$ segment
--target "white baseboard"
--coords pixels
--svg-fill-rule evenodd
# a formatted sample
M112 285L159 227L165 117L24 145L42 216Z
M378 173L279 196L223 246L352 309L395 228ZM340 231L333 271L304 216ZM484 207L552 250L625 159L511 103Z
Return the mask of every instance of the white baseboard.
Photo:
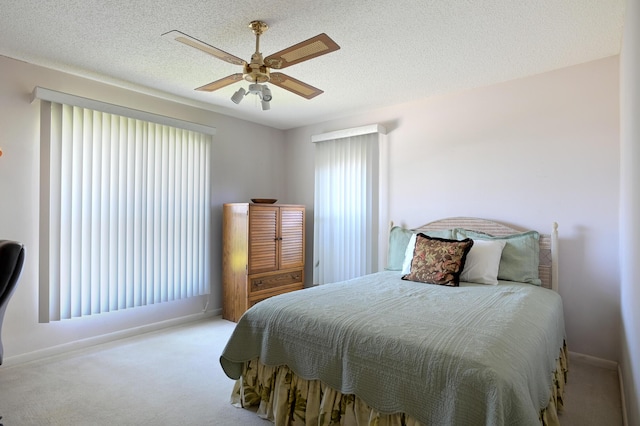
M62 355L70 352L89 348L96 345L107 343L122 339L181 325L221 315L223 309L218 309L209 311L185 316L168 320L127 329L75 341L31 352L4 358L2 368L8 368L26 363L43 359Z
M617 362L596 357L584 354L569 351L569 357L570 361L574 360L583 362L592 366L616 371L620 368Z
M620 367L620 366L617 367L620 389L621 402L622 410L622 414L623 426L628 426L628 420L626 408L625 391L622 371Z

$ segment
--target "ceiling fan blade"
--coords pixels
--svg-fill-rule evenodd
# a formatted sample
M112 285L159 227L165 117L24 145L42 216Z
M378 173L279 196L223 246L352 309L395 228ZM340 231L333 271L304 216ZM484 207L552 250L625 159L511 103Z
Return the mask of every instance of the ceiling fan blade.
M243 79L243 73L236 73L215 81L194 89L200 91L206 91L211 92L239 81Z
M244 60L212 46L177 30L173 30L163 34L162 37L168 38L195 48L222 60L235 65L239 65L243 66L247 64Z
M323 33L304 41L283 50L268 56L264 60L265 65L275 69L281 69L337 50L341 47L335 43L330 37Z
M281 73L271 73L270 83L292 92L307 99L311 99L325 92L301 81Z

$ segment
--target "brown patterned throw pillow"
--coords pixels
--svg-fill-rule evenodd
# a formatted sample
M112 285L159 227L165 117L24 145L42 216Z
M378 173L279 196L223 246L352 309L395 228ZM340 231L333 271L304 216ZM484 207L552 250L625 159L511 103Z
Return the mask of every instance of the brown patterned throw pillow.
M402 279L433 284L452 286L458 286L460 276L463 270L467 254L473 245L473 240L468 238L460 241L429 237L421 233L417 235L410 273L403 276Z

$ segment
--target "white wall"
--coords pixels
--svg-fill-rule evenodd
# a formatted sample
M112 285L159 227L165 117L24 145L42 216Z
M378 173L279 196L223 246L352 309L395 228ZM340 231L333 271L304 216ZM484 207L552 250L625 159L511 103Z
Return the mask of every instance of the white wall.
M288 180L288 195L308 205L309 218L313 217L314 153L310 135L380 122L389 130L390 162L390 219L412 227L447 216L474 216L492 219L525 228L549 232L553 221L559 222L560 242L560 290L564 303L569 350L615 361L619 360L620 324L618 253L619 153L619 62L617 56L590 63L487 87L386 108L352 117L285 131L288 174L297 178ZM311 272L312 220L307 221L307 277Z
M640 205L640 123L640 51L640 0L629 0L627 4L626 18L621 56L621 165L620 184L621 192L620 215L620 227L622 330L621 369L623 379L628 425L640 425L640 284L640 264L637 260L640 256Z
M2 336L7 362L11 358L97 336L200 313L206 303L206 298L198 298L99 315L94 317L38 325L38 280L39 160L39 102L30 103L30 94L35 86L43 87L212 126L217 128L212 155L212 246L211 261L212 291L208 308L214 310L221 308L221 213L223 203L246 201L253 197L284 198L283 132L201 109L99 83L67 74L46 69L0 56L0 146L5 154L0 159L0 238L18 240L26 245L27 255L24 269L17 289L9 304L3 325Z

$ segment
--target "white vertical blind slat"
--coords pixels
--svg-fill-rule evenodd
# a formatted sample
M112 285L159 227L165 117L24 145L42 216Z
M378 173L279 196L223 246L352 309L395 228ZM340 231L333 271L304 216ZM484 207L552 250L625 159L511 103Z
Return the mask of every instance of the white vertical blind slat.
M157 276L154 272L154 261L157 261L155 238L155 225L156 217L154 203L157 195L156 190L156 169L157 165L154 159L157 154L156 147L158 141L157 136L158 125L152 125L149 129L148 138L149 142L148 149L146 153L148 167L146 171L146 185L148 193L145 200L145 212L146 220L144 232L146 236L145 244L146 248L145 277L145 287L144 291L145 297L144 304L150 304L154 303L155 297L155 288L153 283Z
M101 208L101 180L102 170L101 151L102 141L101 134L102 122L100 113L94 111L92 119L98 125L94 125L91 130L91 136L93 148L91 152L90 163L93 165L90 171L91 175L90 182L91 187L95 189L90 193L90 208L91 212L90 225L91 233L95 238L99 239L101 234L100 224ZM92 245L91 249L89 269L90 295L88 303L91 311L100 312L100 293L99 278L101 245Z
M49 243L45 250L50 254L49 273L48 277L49 281L49 300L47 309L41 309L41 312L47 310L52 318L60 318L60 276L61 254L59 247L61 239L61 232L60 227L52 225L60 222L60 213L59 206L50 205L48 214L50 215L45 222L50 230L50 236ZM61 172L62 160L61 145L62 131L61 126L52 124L62 122L62 109L60 105L56 104L48 104L50 111L50 142L48 146L50 154L48 164L50 168L49 193L51 200L61 199ZM42 278L47 275L41 274ZM46 114L46 107L43 109Z
M208 256L210 152L211 137L197 132L52 102L50 111L51 133L46 143L50 144L49 227L50 242L42 254L48 257L50 268L48 280L49 300L41 301L48 306L49 320L72 318L201 295L209 292Z
M111 116L107 114L99 114L101 118L101 128L95 130L100 136L100 148L95 150L98 156L96 161L101 163L101 167L99 175L100 187L99 191L96 191L96 196L100 201L99 212L95 217L99 227L99 238L101 242L99 245L99 251L96 255L99 260L99 267L94 273L94 279L98 288L96 292L97 303L96 303L95 312L107 312L109 309L109 285L111 278L111 272L109 268L110 256L109 244L110 236L110 224L109 217L110 207L108 202L101 200L108 200L111 186L110 174L111 166L111 151L112 147L111 140L111 127L112 125ZM101 277L102 281L98 281Z

